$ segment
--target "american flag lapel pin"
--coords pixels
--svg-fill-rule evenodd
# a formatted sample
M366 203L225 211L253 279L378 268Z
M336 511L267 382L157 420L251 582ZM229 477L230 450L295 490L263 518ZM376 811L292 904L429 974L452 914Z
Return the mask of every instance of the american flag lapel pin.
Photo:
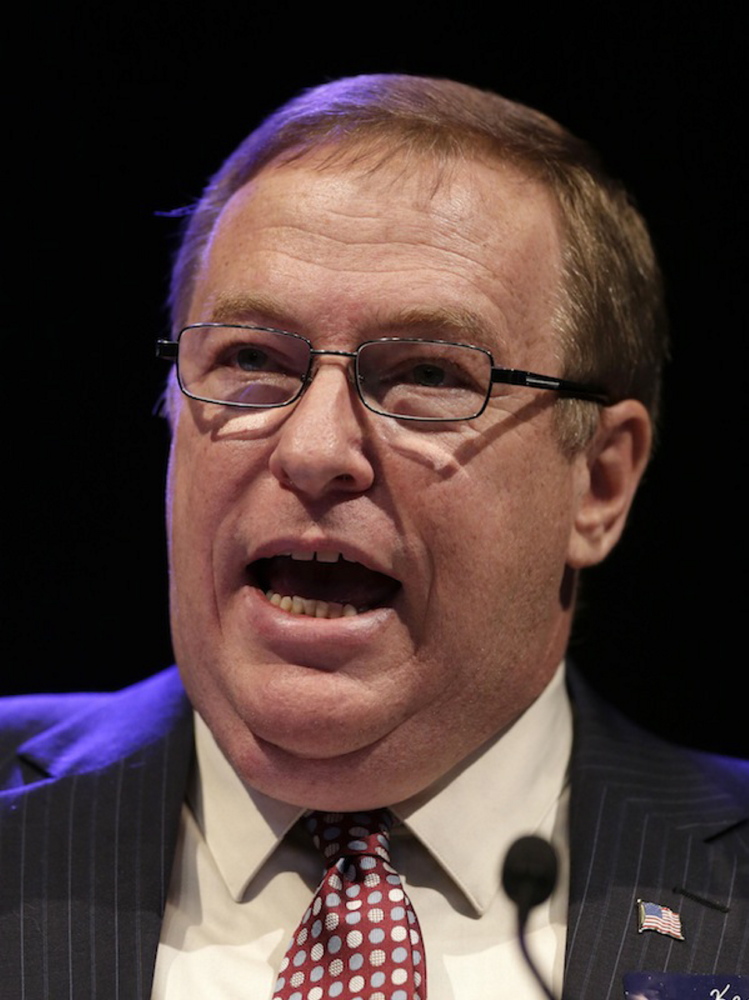
M636 905L638 917L638 932L641 933L648 930L663 934L679 940L684 940L680 915L667 907L659 904L638 899Z

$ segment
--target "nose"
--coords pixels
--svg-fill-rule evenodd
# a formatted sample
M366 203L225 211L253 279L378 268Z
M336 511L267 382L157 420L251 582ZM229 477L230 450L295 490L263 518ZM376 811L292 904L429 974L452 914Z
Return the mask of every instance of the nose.
M365 491L374 483L374 467L367 453L364 426L366 415L349 380L346 363L341 360L321 363L301 399L292 407L281 425L270 460L270 470L280 483L312 499L317 499L336 493L353 494Z

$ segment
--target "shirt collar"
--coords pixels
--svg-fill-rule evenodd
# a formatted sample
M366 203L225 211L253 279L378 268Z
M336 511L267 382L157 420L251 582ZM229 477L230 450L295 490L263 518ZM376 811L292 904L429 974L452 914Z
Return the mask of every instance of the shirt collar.
M196 764L188 795L188 803L217 866L233 898L239 902L247 886L296 821L306 810L269 797L243 783L216 743L211 731L199 715L195 713Z
M462 890L477 912L484 913L495 896L506 851L518 837L534 833L559 840L555 824L558 803L565 787L572 744L572 714L564 680L564 670L561 664L552 680L535 702L508 728L465 760L442 781L408 800L391 808Z
M414 797L392 806L393 812L434 857L456 883L479 914L485 912L495 894L505 853L516 837L533 832L549 836L553 833L556 807L565 784L572 741L571 711L561 665L543 693L511 726L467 758L440 781ZM241 899L246 887L305 810L273 799L244 784L219 749L207 725L195 713L196 763L187 800L220 872L235 901Z

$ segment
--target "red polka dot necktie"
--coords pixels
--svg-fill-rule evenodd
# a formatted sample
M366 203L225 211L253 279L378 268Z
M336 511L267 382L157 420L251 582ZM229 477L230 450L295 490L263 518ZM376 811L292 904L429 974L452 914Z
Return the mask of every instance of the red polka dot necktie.
M304 821L328 868L311 904L295 932L282 963L273 995L274 1000L426 1000L426 975L423 946L418 922L401 880L389 860L389 831L394 818L387 809L354 814L311 812Z

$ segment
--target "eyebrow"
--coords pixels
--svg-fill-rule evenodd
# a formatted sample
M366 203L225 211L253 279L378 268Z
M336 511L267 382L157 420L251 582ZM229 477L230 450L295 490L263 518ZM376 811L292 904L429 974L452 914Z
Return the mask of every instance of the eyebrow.
M223 323L257 321L262 318L263 322L283 326L283 318L286 314L279 301L272 297L262 293L240 293L238 294L224 294L217 297L209 313L211 322Z
M503 352L503 339L497 329L490 327L473 312L458 306L442 306L428 307L414 306L396 310L379 312L364 327L364 338L389 330L410 336L427 335L474 344L494 352ZM210 311L210 321L219 323L246 322L260 323L295 332L294 323L289 324L290 312L275 297L262 293L244 293L224 294L217 297Z

